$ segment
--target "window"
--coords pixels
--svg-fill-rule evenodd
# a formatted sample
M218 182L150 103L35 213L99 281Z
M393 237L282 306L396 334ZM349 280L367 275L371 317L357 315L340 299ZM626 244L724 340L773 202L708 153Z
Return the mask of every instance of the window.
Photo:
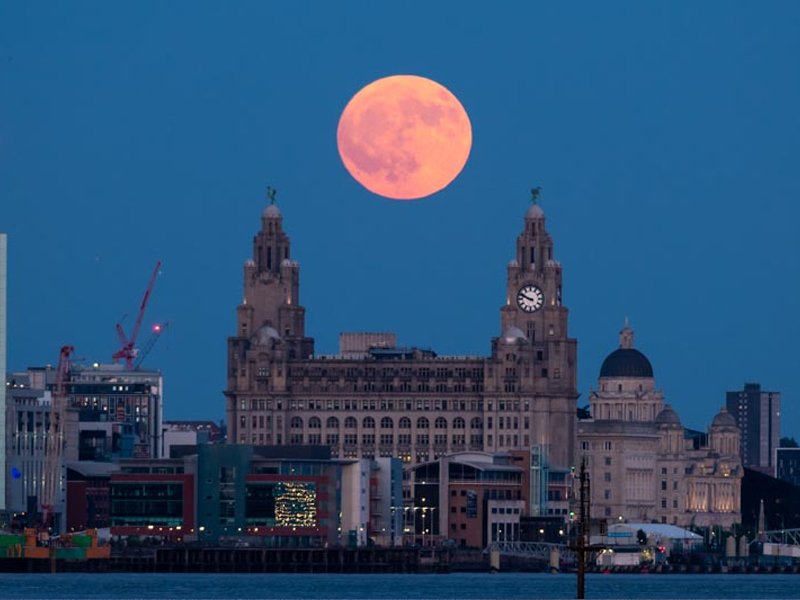
M603 479L606 482L611 482L611 473L605 471Z
M606 442L604 442L604 450L608 451L612 450L612 442L608 441Z
M355 418L351 416L352 417L347 417L345 420L345 428L353 429L357 428L357 422Z
M303 419L298 416L294 416L290 421L290 428L295 429L302 429L303 427Z
M661 489L662 491L667 490L667 482L666 480L662 480L661 483Z
M420 417L417 422L417 428L420 429L425 429L429 428L429 422L427 418L425 417Z
M375 421L373 417L368 416L363 419L363 421L362 425L364 429L374 429L375 427Z
M589 442L585 441L581 441L580 444L580 449L583 450L588 450L590 449L590 445Z
M409 418L408 417L404 417L400 419L399 424L399 428L402 429L410 429L411 427L411 422Z
M612 461L611 457L605 457L604 459L604 463L606 466L610 466L612 463Z
M326 424L327 428L332 429L338 429L339 425L339 420L335 417L329 417L327 420Z
M471 421L471 428L474 429L482 429L482 421L480 417L474 417Z
M383 417L381 420L381 428L384 429L392 429L393 427L393 422L391 418L389 417Z
M453 428L456 429L464 429L465 427L465 423L464 419L460 417L456 417L453 422Z
M447 429L447 423L446 419L442 417L438 417L435 421L435 423L434 427L437 429Z
M321 420L317 417L313 417L309 419L309 428L314 429L320 429L321 427Z

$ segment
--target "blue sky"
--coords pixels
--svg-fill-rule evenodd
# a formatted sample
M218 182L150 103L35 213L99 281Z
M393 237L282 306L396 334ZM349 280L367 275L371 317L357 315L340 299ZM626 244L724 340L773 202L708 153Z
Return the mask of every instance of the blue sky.
M533 186L542 186L542 203L564 272L564 304L571 309L570 330L579 343L579 381L583 404L627 314L636 332L637 346L652 360L658 385L689 427L703 428L724 402L724 393L752 380L783 393L783 433L798 435L800 284L800 4L793 2L602 2L538 3L530 2L194 2L4 2L0 7L0 229L9 235L9 369L56 362L60 344L74 343L77 355L107 362L116 348L115 323L125 314L129 329L156 259L164 262L144 323L172 323L146 361L165 370L167 418L223 418L226 339L234 330L242 273L266 198L265 186L275 186L301 272L301 299L318 352L335 352L340 331L396 331L401 344L431 346L441 354L488 354L505 297L505 273ZM447 189L423 201L403 202L385 200L361 188L344 169L336 151L336 127L341 111L354 93L375 78L413 73L447 85L469 112L474 136L472 153L462 174Z

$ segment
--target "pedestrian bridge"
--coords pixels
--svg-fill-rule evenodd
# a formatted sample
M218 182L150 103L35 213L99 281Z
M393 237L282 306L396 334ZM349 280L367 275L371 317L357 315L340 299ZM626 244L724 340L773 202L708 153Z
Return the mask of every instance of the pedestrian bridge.
M785 529L781 530L764 531L765 541L773 543L797 546L800 546L800 529Z
M574 552L565 545L561 544L538 542L520 542L504 541L494 543L484 550L485 554L489 552L493 549L497 550L501 555L510 556L515 556L546 561L550 561L554 549L558 551L561 562L570 562L574 561Z

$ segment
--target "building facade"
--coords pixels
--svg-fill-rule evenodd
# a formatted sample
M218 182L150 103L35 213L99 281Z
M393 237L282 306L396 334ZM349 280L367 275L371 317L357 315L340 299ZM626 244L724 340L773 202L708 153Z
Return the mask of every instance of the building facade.
M728 411L734 417L742 435L741 454L743 465L748 468L761 470L767 474L773 474L775 453L780 445L780 414L781 400L780 393L763 391L759 383L746 383L741 391L727 391L726 396L726 404Z
M533 444L546 450L550 466L567 470L574 462L577 343L568 333L568 310L562 303L562 265L554 259L554 244L546 230L543 210L534 204L525 215L523 229L516 240L516 258L507 265L505 301L500 310L500 335L491 340L491 352L487 357L439 356L431 350L397 347L391 335L360 334L343 336L340 354L324 356L314 354L314 340L305 332L305 310L300 301L299 265L291 258L290 241L284 229L282 215L275 205L268 206L262 214L261 226L253 241L253 257L244 263L244 300L237 310L236 333L228 339L227 404L228 442L240 444L321 444L329 446L334 457L349 458L398 457L409 467L458 452L528 450Z
M521 541L521 520L527 511L527 491L524 486L525 466L521 465L508 453L465 452L452 455L413 468L413 485L412 502L406 511L406 540L424 546L441 544L445 539L460 547L485 547L496 542Z
M162 410L162 377L160 372L126 371L122 365L97 365L89 366L72 365L68 374L65 441L58 479L58 495L54 510L57 529L66 525L66 506L69 466L75 467L80 462L108 462L135 457L160 457L163 451ZM9 476L4 500L11 511L35 513L41 510L41 497L50 440L50 422L52 407L52 391L57 371L50 366L9 373L4 387L8 398L4 413L6 423L4 448Z
M579 422L577 435L581 460L585 460L590 474L591 517L613 521L642 522L654 521L679 526L730 526L741 521L741 482L743 470L739 456L740 435L735 421L725 408L715 417L705 436L692 436L684 429L676 412L663 402L663 393L656 388L652 365L645 355L634 347L634 334L627 321L620 335L620 347L609 355L602 364L597 389L590 392L591 418Z

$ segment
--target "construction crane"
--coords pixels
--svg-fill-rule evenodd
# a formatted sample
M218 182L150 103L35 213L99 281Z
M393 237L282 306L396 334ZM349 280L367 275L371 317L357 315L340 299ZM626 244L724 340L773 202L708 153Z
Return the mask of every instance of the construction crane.
M134 367L133 362L137 354L135 345L146 307L162 263L158 260L143 298L136 322L129 338L127 338L120 322L116 326L117 333L122 347L116 352L112 356L113 361L116 362L121 359L125 360L127 370L133 370Z
M159 324L154 325L152 329L152 334L140 351L138 351L134 365L134 370L138 371L142 363L162 334L168 330L170 323L166 321L163 325Z
M47 532L53 523L55 508L58 501L61 484L61 466L66 437L67 415L67 384L69 379L70 363L70 357L74 350L74 346L66 345L61 348L54 384L51 393L48 435L43 484L41 497L42 519L42 531Z

